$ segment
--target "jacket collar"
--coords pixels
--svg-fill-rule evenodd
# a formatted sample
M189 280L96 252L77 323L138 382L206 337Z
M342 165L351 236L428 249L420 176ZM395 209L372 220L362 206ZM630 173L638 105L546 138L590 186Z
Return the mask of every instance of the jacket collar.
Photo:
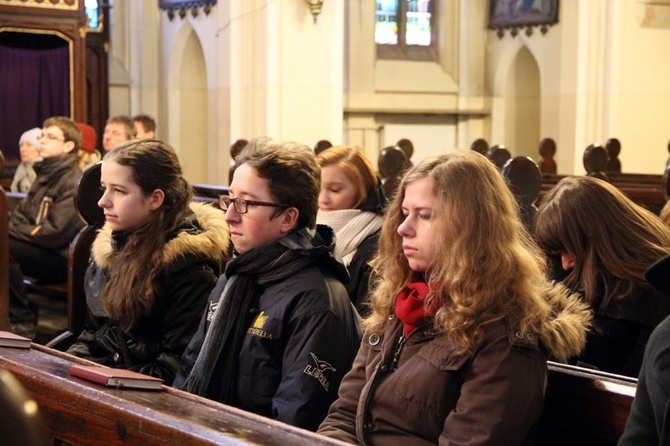
M175 232L174 237L166 243L161 259L162 265L167 265L173 262L179 257L191 254L208 257L219 262L228 251L230 243L228 226L221 211L203 203L191 202L190 207L193 213L185 219ZM119 241L125 240L126 234L113 233L109 225L105 224L94 241L92 248L92 255L95 262L102 268L107 268L110 264L113 251L113 242L118 245Z

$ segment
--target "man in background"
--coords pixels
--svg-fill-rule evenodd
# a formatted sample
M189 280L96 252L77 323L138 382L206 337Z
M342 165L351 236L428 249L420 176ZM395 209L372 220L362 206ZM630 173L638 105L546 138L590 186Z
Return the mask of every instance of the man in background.
M137 137L137 132L133 123L130 117L123 115L116 115L107 120L103 136L103 148L105 152L108 152L117 146L121 144Z
M145 114L137 114L132 119L137 133L136 137L140 139L154 139L156 130L156 123L154 119L150 116Z
M28 300L23 280L25 275L45 283L66 282L69 244L84 225L76 210L73 198L77 180L82 173L77 164L77 153L82 143L82 134L75 122L68 117L50 117L44 122L40 138L40 154L43 159L33 165L37 176L26 196L16 207L9 219L10 285L10 325L13 332L34 339L37 320L37 310Z

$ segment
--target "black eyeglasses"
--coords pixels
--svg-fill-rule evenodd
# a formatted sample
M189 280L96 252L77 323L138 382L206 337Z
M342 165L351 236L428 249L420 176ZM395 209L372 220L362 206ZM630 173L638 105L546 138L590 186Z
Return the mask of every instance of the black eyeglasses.
M251 206L258 206L277 207L286 208L290 207L289 205L274 203L258 201L249 200L238 198L232 198L227 195L219 195L219 204L222 210L227 211L231 203L234 205L235 211L239 214L244 214L248 212L248 208L251 204Z
M59 141L63 142L66 140L64 139L59 138L56 136L51 134L45 133L47 134L43 133L39 135L39 139L47 139L50 141Z

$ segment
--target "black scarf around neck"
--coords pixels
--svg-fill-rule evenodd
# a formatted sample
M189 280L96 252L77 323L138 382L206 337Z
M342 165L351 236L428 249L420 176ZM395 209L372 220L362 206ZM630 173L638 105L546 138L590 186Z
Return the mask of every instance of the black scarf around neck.
M317 260L314 255L310 255L309 250L290 248L285 245L294 246L289 239L294 238L299 239L306 236L306 230L301 230L269 243L252 249L228 262L225 273L228 280L219 300L219 304L193 368L182 386L183 390L227 404L235 404L235 380L238 367L238 359L243 337L247 330L247 319L253 304L263 292L264 287L290 276Z

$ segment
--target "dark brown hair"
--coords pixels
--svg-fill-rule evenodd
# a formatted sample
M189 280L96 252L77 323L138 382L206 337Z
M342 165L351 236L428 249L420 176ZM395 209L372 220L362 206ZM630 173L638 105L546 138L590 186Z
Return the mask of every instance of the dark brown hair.
M153 307L156 284L161 263L162 249L171 234L188 212L192 194L190 186L182 176L182 171L177 155L168 144L155 139L130 140L104 155L103 162L114 162L130 168L133 180L142 190L145 195L149 195L159 188L164 194L163 204L152 215L152 220L127 236L126 244L114 255L109 272L112 279L108 281L103 292L105 308L111 318L128 332L141 317L151 311Z
M44 121L43 126L45 128L55 126L61 129L63 133L65 142L72 141L75 146L72 153L76 153L82 147L82 133L75 121L67 117L59 116L55 116L49 118Z
M614 300L628 297L637 288L650 289L643 275L645 269L660 258L670 254L670 230L657 216L634 203L615 187L605 181L590 177L574 177L563 178L544 198L535 219L534 230L537 240L548 256L558 258L563 252L575 255L576 265L564 280L566 285L576 291L581 291L585 300L601 314L605 314L609 306Z
M255 169L259 176L267 180L269 191L273 199L280 203L297 208L299 212L298 222L295 229L300 229L304 227L313 228L316 224L316 217L318 209L318 198L320 191L320 169L312 149L302 144L291 142L277 143L268 138L257 138L251 140L248 144L235 159L237 166L247 164Z

